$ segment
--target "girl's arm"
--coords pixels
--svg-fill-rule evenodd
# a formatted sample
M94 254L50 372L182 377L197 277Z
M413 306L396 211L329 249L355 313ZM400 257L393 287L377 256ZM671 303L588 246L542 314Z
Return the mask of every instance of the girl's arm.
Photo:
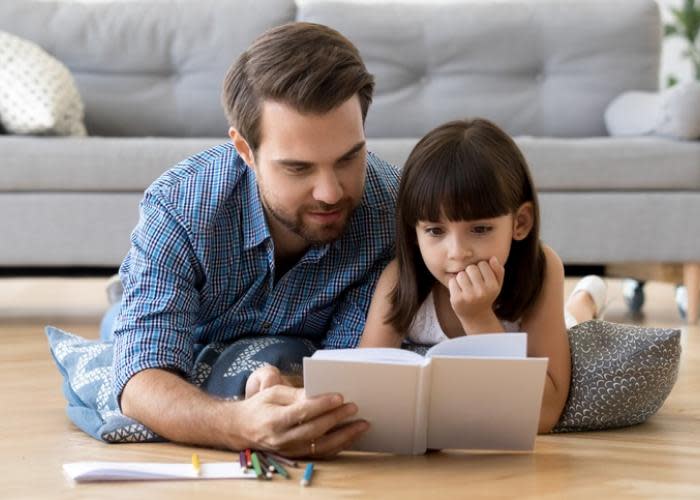
M543 245L546 263L543 287L534 305L523 318L522 329L528 333L528 357L549 357L542 407L538 431L542 433L550 432L559 420L568 396L571 377L571 361L569 343L564 318L564 269L560 258L550 247Z
M400 347L403 339L402 335L394 329L392 325L384 321L391 309L390 295L397 282L398 276L398 266L396 260L392 260L383 271L378 281L370 306L365 327L358 347Z

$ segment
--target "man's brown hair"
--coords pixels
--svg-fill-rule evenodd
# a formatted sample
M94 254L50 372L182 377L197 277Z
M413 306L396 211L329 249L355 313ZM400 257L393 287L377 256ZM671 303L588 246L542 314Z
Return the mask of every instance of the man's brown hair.
M303 113L325 114L357 94L360 102L363 120L371 103L374 86L374 78L367 70L356 47L340 33L324 25L301 22L294 22L275 27L261 34L244 53L240 55L227 72L223 85L222 102L229 124L243 136L254 152L260 144L261 138L260 122L263 100L269 100L284 103Z

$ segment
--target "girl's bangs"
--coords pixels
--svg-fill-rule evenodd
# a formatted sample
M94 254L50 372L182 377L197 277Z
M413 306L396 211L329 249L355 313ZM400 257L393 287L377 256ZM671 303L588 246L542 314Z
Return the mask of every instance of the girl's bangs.
M458 158L451 158L447 161L437 161L431 165L426 165L415 179L415 186L407 191L413 195L408 197L404 209L411 220L406 222L414 226L419 221L437 221L444 217L451 221L474 220L498 217L511 212L502 184L498 179L496 172L490 165L481 165L469 168L461 168L453 162L465 160Z

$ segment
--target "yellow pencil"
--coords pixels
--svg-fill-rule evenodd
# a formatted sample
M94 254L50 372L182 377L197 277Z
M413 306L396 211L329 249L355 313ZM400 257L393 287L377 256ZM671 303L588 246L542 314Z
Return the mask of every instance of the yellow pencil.
M198 454L193 452L192 457L192 465L194 469L196 474L199 476L201 471L201 466Z

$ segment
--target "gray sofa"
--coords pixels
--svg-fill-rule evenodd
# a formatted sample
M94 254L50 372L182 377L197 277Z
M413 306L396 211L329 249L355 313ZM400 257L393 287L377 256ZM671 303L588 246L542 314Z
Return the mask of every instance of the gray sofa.
M92 3L3 0L0 4L0 29L36 42L71 68L85 104L88 138L69 138L0 136L0 267L117 266L127 251L143 189L163 171L190 154L226 140L227 126L218 100L225 69L256 35L269 27L297 19L333 25L356 43L378 84L366 125L370 149L400 166L419 137L433 127L454 117L489 117L515 136L529 161L541 198L543 238L570 264L629 262L672 262L685 264L689 277L700 272L700 143L653 138L607 138L603 115L608 102L626 90L657 90L661 40L660 14L654 0L553 0L406 4L287 0L103 1Z

